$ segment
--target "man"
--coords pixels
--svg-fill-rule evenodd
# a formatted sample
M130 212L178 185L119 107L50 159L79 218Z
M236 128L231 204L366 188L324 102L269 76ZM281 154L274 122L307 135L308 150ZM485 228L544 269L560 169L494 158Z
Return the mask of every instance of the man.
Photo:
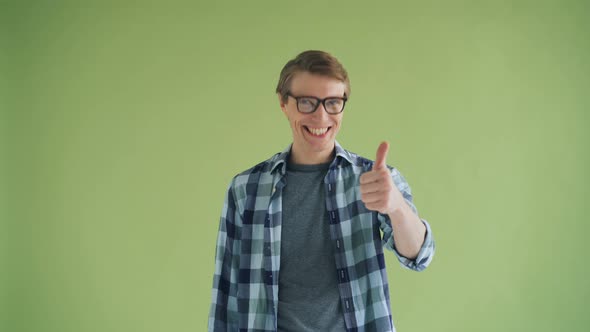
M386 165L389 143L383 142L377 149L375 162L343 149L335 139L342 121L344 107L350 95L350 85L347 72L336 58L322 51L306 51L287 63L281 72L276 90L281 108L291 126L293 141L284 151L235 176L229 186L223 207L218 234L211 308L208 331L395 331L391 316L389 294L383 247L393 251L403 266L419 272L428 266L434 253L434 244L429 224L418 217L409 186L397 169Z

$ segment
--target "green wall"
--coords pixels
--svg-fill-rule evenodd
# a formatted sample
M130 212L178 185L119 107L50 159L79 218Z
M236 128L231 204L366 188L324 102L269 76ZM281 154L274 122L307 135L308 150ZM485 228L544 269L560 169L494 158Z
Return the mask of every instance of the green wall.
M585 249L589 207L590 3L586 1L401 2L328 2L236 1L135 4L119 2L14 1L0 3L0 96L2 141L1 218L2 331L84 332L89 331L204 331L209 307L216 234L226 186L234 175L288 146L291 132L273 92L283 64L304 49L322 49L333 53L346 65L352 80L352 93L338 141L348 149L373 159L380 140L391 142L388 164L398 167L410 183L420 215L431 223L438 248L433 262L425 272L417 273L401 269L392 253L387 258L394 318L398 331L588 331L589 325L590 276Z

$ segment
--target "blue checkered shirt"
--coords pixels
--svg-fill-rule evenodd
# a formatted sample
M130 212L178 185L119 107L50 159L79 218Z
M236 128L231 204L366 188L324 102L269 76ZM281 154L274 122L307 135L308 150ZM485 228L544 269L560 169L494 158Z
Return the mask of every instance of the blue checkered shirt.
M208 331L276 331L280 264L282 205L282 193L285 185L286 165L291 146L282 152L234 177L229 186L221 214L216 249L212 296L208 325ZM347 331L395 331L391 316L388 283L383 252L383 247L393 251L402 266L417 271L425 269L432 260L435 246L429 224L422 218L427 233L416 259L407 259L396 250L391 222L387 215L368 210L361 200L359 180L361 174L370 170L374 162L345 150L336 141L335 146L335 156L324 179L325 202L329 217L331 238L337 270L338 285ZM396 168L388 166L395 184L413 211L417 213L408 183Z

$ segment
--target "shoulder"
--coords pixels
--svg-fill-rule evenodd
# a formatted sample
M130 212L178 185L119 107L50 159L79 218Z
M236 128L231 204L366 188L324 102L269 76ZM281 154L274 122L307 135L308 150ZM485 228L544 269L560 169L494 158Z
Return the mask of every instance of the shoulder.
M343 149L345 148L340 148L337 152L337 156L342 157L341 164L343 168L350 168L356 171L354 173L359 173L366 172L371 170L375 162L374 160L368 158L349 150ZM389 169L392 170L395 168L388 166Z
M351 151L341 148L339 155L348 162L343 164L346 166L351 168L356 171L353 173L360 173L369 171L373 168L375 161L372 159L363 156ZM391 165L387 165L387 167L391 173L393 178L399 181L400 179L405 181L403 177L399 171L396 167Z
M277 153L265 160L258 163L235 175L232 179L230 186L234 188L245 187L249 184L256 183L267 178L271 176L272 171L279 161L279 157L282 153Z

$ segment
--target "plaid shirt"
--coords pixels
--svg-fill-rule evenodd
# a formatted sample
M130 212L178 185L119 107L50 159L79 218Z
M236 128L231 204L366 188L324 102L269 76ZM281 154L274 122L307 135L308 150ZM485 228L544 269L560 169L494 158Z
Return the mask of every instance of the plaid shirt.
M282 205L282 194L285 184L286 165L291 146L269 159L235 176L229 186L223 207L217 239L212 299L208 323L208 331L276 331L280 264ZM425 240L416 258L412 260L400 255L395 246L391 222L388 216L367 209L360 199L359 180L361 174L370 170L374 162L343 149L336 141L336 156L330 165L324 180L325 202L329 217L331 239L334 251L340 295L347 331L395 331L391 316L388 283L383 252L384 247L394 252L403 267L420 272L432 261L435 247L430 226L425 220L421 219L426 227ZM417 213L408 183L396 168L388 166L395 184L413 211Z

